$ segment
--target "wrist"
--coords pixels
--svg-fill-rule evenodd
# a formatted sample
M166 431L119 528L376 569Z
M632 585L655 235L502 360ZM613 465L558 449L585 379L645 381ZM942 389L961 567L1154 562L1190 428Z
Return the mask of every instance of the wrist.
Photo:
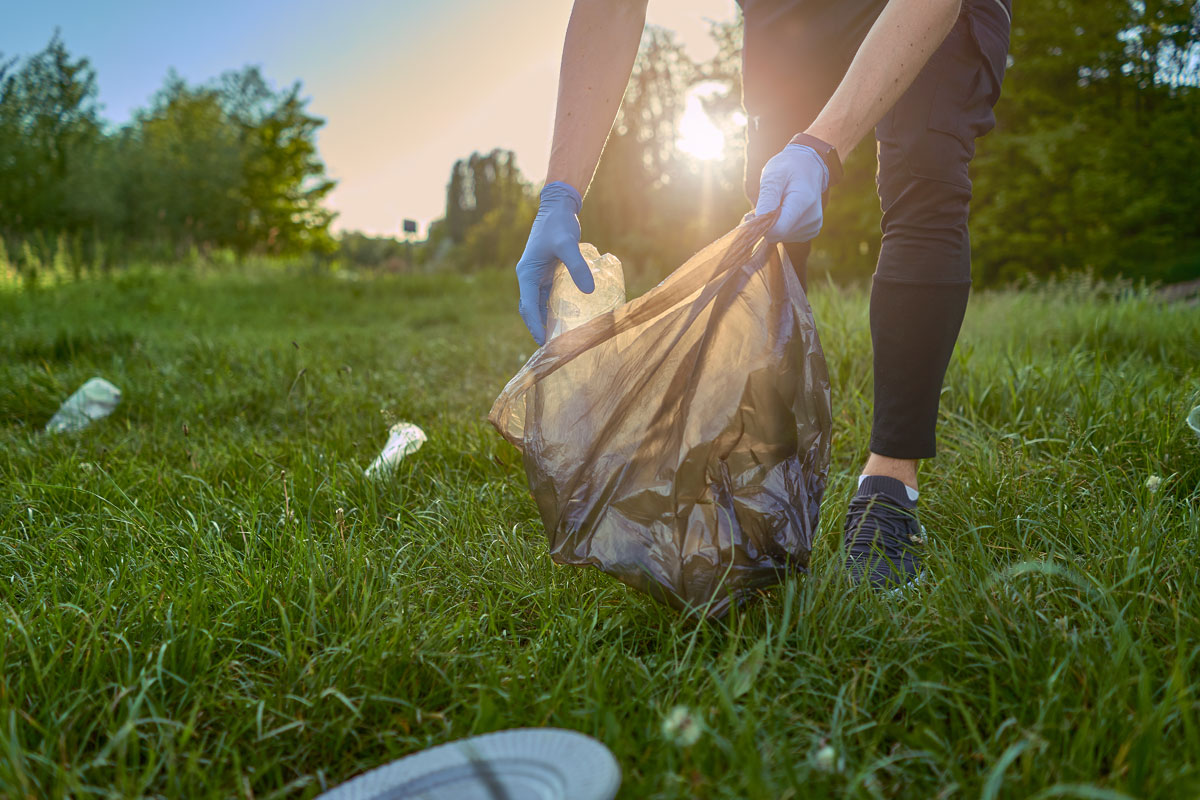
M827 171L827 189L840 181L843 175L842 163L836 147L828 142L809 133L803 132L793 137L789 144L795 144L811 148L825 164Z
M560 180L556 180L546 184L539 195L539 201L543 204L552 202L556 203L565 202L572 206L574 214L579 215L582 205L582 197L577 189L568 183Z

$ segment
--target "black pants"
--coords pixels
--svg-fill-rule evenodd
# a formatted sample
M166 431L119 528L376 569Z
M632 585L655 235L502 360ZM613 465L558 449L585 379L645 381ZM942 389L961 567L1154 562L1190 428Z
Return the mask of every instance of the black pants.
M870 319L874 356L874 419L870 445L872 452L896 458L928 458L935 454L935 429L941 385L962 323L970 287L970 249L967 225L971 186L968 170L977 139L995 126L992 109L999 96L1008 50L1012 0L964 0L962 15L905 94L876 126L878 161L877 187L882 209L882 244L871 293ZM745 192L753 205L757 196L759 176L765 162L810 125L839 84L862 41L887 0L744 0L743 88L748 127ZM786 244L787 253L802 276L810 245Z

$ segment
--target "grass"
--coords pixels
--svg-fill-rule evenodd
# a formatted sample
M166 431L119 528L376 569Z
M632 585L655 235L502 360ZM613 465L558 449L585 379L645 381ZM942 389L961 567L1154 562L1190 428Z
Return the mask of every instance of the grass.
M1200 313L1137 292L1109 293L1081 282L1032 292L975 297L942 400L941 455L923 469L922 510L936 582L907 600L843 594L831 577L841 517L869 431L869 342L864 292L817 286L814 299L835 387L834 461L812 576L795 578L724 625L692 624L594 571L552 566L517 454L483 422L491 400L532 348L518 321L509 271L465 277L374 278L139 274L0 295L0 797L309 797L362 771L440 742L512 726L545 725L577 729L603 740L623 766L623 798L979 797L1176 798L1200 793L1200 441L1182 422L1200 394ZM49 437L38 432L63 398L95 373L126 390L116 414L83 434ZM394 418L421 424L430 441L384 484L362 478ZM684 714L697 738L663 727Z

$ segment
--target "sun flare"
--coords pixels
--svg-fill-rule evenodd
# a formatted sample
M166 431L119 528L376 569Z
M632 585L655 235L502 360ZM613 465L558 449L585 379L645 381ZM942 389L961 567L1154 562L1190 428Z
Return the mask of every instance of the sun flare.
M684 112L680 120L676 145L679 150L699 160L714 160L722 157L725 153L726 141L725 135L704 110L699 94L692 94L687 99Z

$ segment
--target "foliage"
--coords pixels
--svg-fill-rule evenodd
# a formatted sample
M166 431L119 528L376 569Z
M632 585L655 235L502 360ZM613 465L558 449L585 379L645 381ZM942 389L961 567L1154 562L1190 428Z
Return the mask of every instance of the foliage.
M96 102L97 89L95 73L86 59L73 60L57 34L43 51L27 59L18 70L16 59L5 62L0 57L0 231L37 230L53 235L88 225L90 213L105 208L104 202L90 203L88 171L102 145L103 135Z
M1200 573L1195 569L1200 512L1200 442L1182 419L1200 400L1200 315L1142 292L1098 290L1082 280L1033 291L976 294L942 400L941 457L923 467L922 509L933 581L917 596L881 598L846 590L836 579L840 521L868 443L871 398L865 292L819 284L812 295L834 384L834 462L810 576L795 576L724 626L693 625L594 571L552 566L518 455L481 421L492 399L533 347L512 304L511 272L386 277L231 273L213 278L180 270L120 273L113 278L0 297L0 793L0 797L302 797L423 748L491 730L528 725L572 728L600 738L619 758L625 798L1181 798L1200 792ZM81 435L50 437L38 432L64 397L98 373L126 392L115 414ZM420 424L430 441L382 484L362 477L395 418ZM693 736L679 735L681 716L694 722Z
M1170 279L1200 276L1200 160L1195 133L1200 129L1200 93L1197 48L1200 43L1200 5L1175 1L1132 3L1121 0L1070 4L1042 0L1017 6L1011 63L998 113L997 133L982 141L976 171L974 231L980 277L984 282L1013 279L1025 273L1044 274L1066 267L1089 267L1101 275L1125 274Z
M972 172L974 191L971 226L976 283L985 285L1071 270L1170 281L1200 276L1200 156L1196 147L1200 116L1200 5L1172 0L1145 3L1116 0L1089 3L1030 0L1016 5L1008 68L996 113L997 129L979 141ZM878 251L878 204L875 198L870 148L861 148L848 163L848 178L835 196L828 233L818 241L827 264L850 274L868 274Z
M328 229L333 216L322 203L333 186L316 151L315 134L324 121L309 114L298 84L276 92L255 66L232 72L205 86L191 86L170 74L162 90L124 127L112 131L100 121L95 104L96 78L86 59L72 60L57 34L44 51L29 58L18 68L15 60L0 65L0 232L10 244L26 242L43 262L55 258L52 243L65 234L89 250L83 260L95 261L97 248L178 256L194 248L230 248L240 253L290 254L331 251L333 244ZM28 268L31 260L11 251L9 257Z
M1071 269L1172 281L1200 275L1200 60L1200 5L1180 0L1077 2L1030 0L1017 5L1008 69L994 132L980 141L972 172L975 185L972 226L976 280L983 285ZM583 210L584 237L661 275L737 220L747 207L741 188L742 155L737 151L740 49L735 25L713 29L722 50L709 64L693 64L668 32L648 27L628 89ZM879 216L873 147L859 146L847 161L845 181L834 191L822 236L816 241L812 264L842 279L865 277L873 270L879 247ZM676 151L675 133L687 93L711 85L722 87L705 106L734 145L722 163L698 162Z
M344 232L338 238L337 258L346 265L355 267L396 272L404 271L411 268L411 254L412 246L393 237L381 237L369 236L360 232Z
M1018 5L997 129L978 143L972 225L976 281L985 285L1071 270L1170 281L1200 276L1200 6L1189 0L1100 0L1091 3L1029 0ZM298 85L274 91L256 67L230 72L206 84L192 87L174 75L130 123L115 131L100 118L96 103L96 76L87 59L71 57L57 34L43 51L23 61L0 59L0 236L6 244L5 263L25 272L104 266L141 256L170 261L222 250L276 254L334 251L325 199L332 188L314 144L321 120L308 113ZM648 276L660 276L736 222L749 207L742 191L744 119L740 107L740 23L713 25L719 53L706 63L694 63L670 32L649 26L582 214L583 236ZM537 200L509 152L496 150L455 162L448 182L445 215L413 253L413 262L466 270L518 260ZM850 155L812 258L813 267L846 281L870 275L880 246L872 148L865 144ZM685 107L697 96L728 141L726 158L700 162L677 147L677 129Z
M536 201L527 182L522 178L513 152L496 149L487 154L473 153L468 159L457 161L453 166L447 188L446 212L443 223L431 236L434 241L427 244L438 250L438 240L446 241L449 247L441 254L443 260L460 269L469 271L498 264L516 264L524 247L526 236L536 213Z
M709 64L694 64L670 31L648 25L625 95L580 216L584 237L644 271L661 275L738 222L748 208L742 188L742 157L739 139L743 133L732 117L740 105L740 29L729 25L713 27L721 49ZM725 132L728 158L699 162L677 150L676 135L689 90L708 89L704 105Z

